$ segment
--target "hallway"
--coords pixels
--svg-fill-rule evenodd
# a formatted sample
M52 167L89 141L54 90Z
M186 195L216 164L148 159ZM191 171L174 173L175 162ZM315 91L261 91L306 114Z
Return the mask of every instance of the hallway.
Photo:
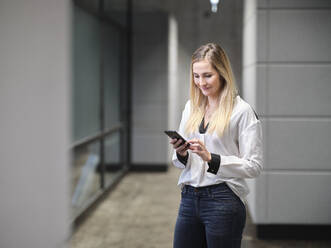
M177 185L177 181L180 171L171 165L167 173L142 173L132 172L125 176L121 182L116 187L87 219L78 228L72 237L70 242L71 248L168 248L172 247L173 230L175 224L180 196L180 191ZM242 248L274 248L295 247L306 248L310 247L323 248L331 247L331 241L320 242L314 241L262 241L255 238L254 231L254 225L251 224L248 215L242 243Z

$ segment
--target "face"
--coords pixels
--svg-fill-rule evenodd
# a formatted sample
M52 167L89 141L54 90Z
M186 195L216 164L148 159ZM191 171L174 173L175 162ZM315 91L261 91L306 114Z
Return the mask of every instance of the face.
M195 62L193 65L193 76L195 85L201 90L202 94L208 97L218 97L220 93L221 89L221 83L219 74L213 67L208 60L203 60L201 61Z

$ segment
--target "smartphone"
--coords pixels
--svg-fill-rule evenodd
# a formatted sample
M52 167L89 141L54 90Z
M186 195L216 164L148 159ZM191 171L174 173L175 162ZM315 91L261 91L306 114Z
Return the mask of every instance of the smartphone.
M181 139L182 141L181 145L182 144L186 142L186 141L177 131L169 130L165 131L164 131L169 137L173 139L178 139L176 140ZM187 146L189 147L190 146L189 142Z

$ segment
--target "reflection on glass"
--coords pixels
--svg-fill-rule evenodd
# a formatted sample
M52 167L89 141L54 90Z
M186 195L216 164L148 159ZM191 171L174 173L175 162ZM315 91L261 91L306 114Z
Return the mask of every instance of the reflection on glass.
M109 25L105 25L104 30L104 71L104 91L105 113L105 127L110 128L113 126L118 124L120 120L120 97L121 75L121 33L115 28Z
M73 140L75 141L89 136L94 135L100 131L100 124L99 113L100 105L99 101L100 69L100 28L98 18L90 14L84 10L76 6L74 7L73 30L73 91L72 89L73 97L73 129Z
M105 177L106 183L107 184L111 183L113 179L117 174L119 172L120 172L123 167L123 161L121 161L120 148L120 132L119 132L111 134L109 137L108 136L105 140L105 157L106 173Z
M96 14L99 12L100 0L74 0L75 4L83 8L88 10L90 12Z
M119 24L124 27L127 25L127 2L129 1L121 0L108 0L104 2L104 12L107 17L113 20Z
M127 65L127 44L128 32L126 24L127 12L127 0L73 0L73 14L72 30L73 34L72 45L72 76L72 141L73 145L72 178L72 190L71 194L73 218L78 217L105 189L109 188L124 171L122 156L126 149L122 145L122 131L105 136L108 130L119 127L123 128L127 115L120 110L125 108L128 95L124 90L128 80ZM104 154L105 174L101 175L102 171L100 154ZM99 139L92 144L85 145L92 139ZM105 187L101 188L101 178L105 180ZM101 144L104 140L104 151L101 153ZM100 94L102 89L103 95Z
M96 192L100 190L100 176L98 167L100 162L100 146L99 141L93 144L78 148L76 148L73 155L72 178L72 190L71 194L72 212L74 217L80 210Z

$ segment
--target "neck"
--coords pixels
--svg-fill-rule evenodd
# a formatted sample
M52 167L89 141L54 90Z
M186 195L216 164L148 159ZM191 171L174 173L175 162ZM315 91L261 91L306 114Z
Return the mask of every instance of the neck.
M217 108L219 103L219 101L218 97L213 97L209 96L208 99L208 101L207 101L210 108L213 109Z

